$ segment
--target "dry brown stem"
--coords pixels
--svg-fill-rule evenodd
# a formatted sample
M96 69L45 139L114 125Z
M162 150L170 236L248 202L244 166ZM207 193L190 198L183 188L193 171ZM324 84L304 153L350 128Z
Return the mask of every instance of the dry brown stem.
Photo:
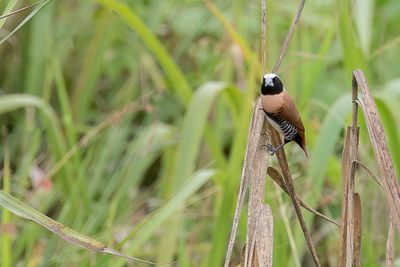
M362 71L360 70L354 70L353 75L354 79L361 92L362 99L361 106L366 123L369 135L373 148L378 167L381 175L387 201L392 218L400 233L400 188L394 169L392 159L390 155L382 123L373 97L369 90L367 82Z
M268 241L262 241L257 238L261 237L257 235L257 226L261 217L263 209L265 210L264 204L265 186L265 177L267 169L269 156L262 147L267 141L267 134L263 133L264 119L263 113L259 110L261 107L261 103L258 99L256 103L253 115L254 120L250 131L248 148L250 154L254 156L248 161L251 163L250 167L244 171L248 175L250 184L249 201L247 228L247 234L244 266L252 266L252 262L254 258L255 252L259 256L265 252L256 249L256 243L265 242L269 242L271 250L271 260L272 258L272 239ZM271 221L271 225L267 231L271 231L271 235L267 235L272 237L272 217L268 220Z
M360 197L358 193L354 193L354 204L353 202L354 209L354 230L353 234L354 234L353 238L354 242L353 251L354 251L353 264L354 267L360 267L361 265L361 245L362 223L362 213L361 202Z
M395 174L391 157L388 148L381 120L374 100L369 90L364 74L361 70L353 70L352 89L353 102L352 119L352 126L347 128L342 161L343 193L342 216L341 246L339 260L339 266L361 266L361 233L362 215L359 195L354 192L355 183L354 178L356 166L363 166L372 177L384 188L387 201L389 207L390 223L389 227L386 254L386 266L393 266L394 237L395 233L394 228L394 223L400 231L400 188ZM358 105L361 106L364 116L377 163L382 178L380 179L365 166L357 160L359 130L357 126L357 119ZM361 91L362 101L357 99L358 89Z
M236 208L227 252L224 266L227 267L229 264L237 231L240 215L243 204L245 193L250 181L251 185L248 220L247 239L246 244L254 244L246 246L245 255L245 262L249 262L248 255L254 255L255 234L257 222L257 217L262 213L263 207L262 208L263 203L265 183L264 179L265 177L268 160L268 154L261 149L263 144L266 142L266 135L262 133L264 122L264 116L262 112L260 112L261 104L259 98L254 107L253 114L250 125L245 157L242 173Z
M246 148L252 148L255 155L251 162L250 175L250 182L249 203L247 227L246 243L243 266L272 266L273 230L273 219L270 207L264 203L265 187L265 176L268 164L269 156L262 148L264 144L268 141L265 132L264 114L259 110L262 109L260 99L257 99L252 119L255 123L250 131L251 135L249 137L250 145ZM266 67L266 0L261 0L261 52L262 72ZM258 135L257 139L254 135ZM256 145L256 147L251 146Z
M388 231L388 235L386 247L386 267L393 267L394 265L394 245L395 231L394 224L392 218L390 218L389 226Z
M263 203L264 201L265 187L265 175L267 166L268 156L262 148L262 141L266 142L264 134L264 138L260 138L258 146L260 151L254 158L254 168L251 173L249 200L248 221L246 249L245 252L245 259L244 266L272 266L273 231L273 224L272 213L268 205Z
M287 159L285 153L283 149L277 151L276 155L282 172L282 174L285 179L284 181L293 205L306 241L311 254L313 258L314 262L316 266L321 266L314 246L309 232L306 224L304 218L303 214L301 210L299 201L297 197L294 189L293 178L292 178ZM273 146L280 145L281 141L279 134L273 129L271 125L267 124L269 125L269 132L271 133Z
M316 251L306 224L301 210L299 201L296 195L294 188L293 181L288 164L285 153L283 149L280 149L276 155L282 171L282 174L285 179L285 183L292 201L297 216L304 235L309 249L313 259L316 266L320 266L320 264ZM283 44L281 49L280 54L276 62L272 71L273 73L277 73L283 58L286 53L287 49L295 31L297 26L303 9L305 4L305 0L300 0L295 16L293 20L287 36ZM274 146L280 145L281 141L279 134L268 124L268 128L272 138L272 142Z
M358 105L357 96L357 85L354 79L352 85L352 125L347 128L345 140L342 157L342 172L343 194L342 210L341 246L339 258L339 265L340 267L344 266L351 267L353 263L354 255L354 249L355 247L354 240L356 233L359 229L355 229L355 206L354 208L355 200L355 175L358 159L359 135L359 128L357 125ZM361 206L359 211L360 211L358 215L361 216ZM356 219L361 222L361 217Z
M246 238L246 245L244 249L244 257L242 260L242 265L247 266L251 266L253 259L255 264L261 264L261 266L272 266L273 224L272 213L268 205L263 204L265 185L265 177L268 160L268 154L260 149L266 141L266 135L262 133L264 125L264 115L260 112L261 106L260 99L258 99L255 104L251 120L240 184L237 203L227 251L224 266L228 267L230 261L237 230L240 215L244 201L244 197L250 182L250 192L247 233ZM266 55L266 0L262 0L261 38L262 56L262 70L265 71Z
M261 109L260 100L258 98L253 112L247 145L238 198L234 220L224 266L229 266L230 259L237 230L238 221L243 203L245 193L250 179L250 193L247 236L243 266L253 266L252 260L258 259L258 262L254 262L254 266L261 264L261 266L271 266L272 262L272 215L268 211L266 204L263 204L265 181L264 181L267 164L268 157L266 152L259 149L267 141L265 136L260 137L262 128L265 121L263 114L258 110ZM295 193L292 179L284 151L280 150L277 154L278 160L280 164L287 189L291 198L302 229L316 266L320 265L315 249L305 223L298 198ZM300 0L296 14L285 40L282 46L280 54L272 72L277 72L299 21L300 16L306 0ZM262 0L262 42L262 68L264 71L266 64L266 0ZM271 223L267 228L271 235L266 234L265 239L258 239L259 235L254 236L258 228L257 223L260 217L265 215L269 216ZM267 123L270 135L275 146L280 143L280 138L277 132ZM267 252L260 249L263 247L259 242L264 242L269 243ZM265 253L265 257L260 255L260 253Z

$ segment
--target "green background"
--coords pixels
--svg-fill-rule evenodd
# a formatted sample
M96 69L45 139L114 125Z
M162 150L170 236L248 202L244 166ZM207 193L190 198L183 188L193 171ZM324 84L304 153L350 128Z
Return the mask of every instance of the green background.
M214 3L221 13L212 13L204 2L191 0L148 0L126 1L100 0L96 1L51 1L40 9L31 9L8 18L0 27L0 39L5 38L13 29L23 26L0 44L0 88L1 162L5 162L0 175L3 190L63 224L133 256L161 263L176 261L175 266L222 266L235 207L253 102L258 94L262 75L260 65L260 1L219 0ZM321 0L307 1L299 25L279 71L286 88L296 101L305 125L309 158L294 144L285 146L298 194L312 206L339 222L341 209L341 156L344 128L350 121L351 71L359 67L364 71L380 111L397 173L400 169L399 105L400 101L400 0ZM4 210L0 216L2 225L0 266L137 266L141 264L87 251L67 243L38 225L15 216ZM311 266L312 262L290 200L271 180L267 178L266 201L271 206L274 217L274 266ZM363 170L357 172L356 191L360 193L363 211L362 266L380 266L384 264L388 217L384 193ZM272 1L267 1L267 70L272 69L297 7L297 1ZM336 267L340 229L304 211L321 263ZM378 174L364 122L361 116L360 160ZM243 214L234 251L234 262L238 262L245 235L245 210ZM0 14L34 3L28 1L0 1Z

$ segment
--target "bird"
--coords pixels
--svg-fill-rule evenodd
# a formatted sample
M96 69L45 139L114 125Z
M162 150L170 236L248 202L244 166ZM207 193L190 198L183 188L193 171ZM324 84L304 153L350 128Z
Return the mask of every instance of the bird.
M282 135L284 139L283 143L276 147L274 147L270 144L265 145L269 154L274 155L278 150L283 148L288 143L292 141L296 142L302 149L308 158L308 155L306 147L305 132L304 126L294 101L286 90L281 80L277 74L273 73L268 73L263 76L261 87L261 101L262 109L268 121L273 127L276 130Z

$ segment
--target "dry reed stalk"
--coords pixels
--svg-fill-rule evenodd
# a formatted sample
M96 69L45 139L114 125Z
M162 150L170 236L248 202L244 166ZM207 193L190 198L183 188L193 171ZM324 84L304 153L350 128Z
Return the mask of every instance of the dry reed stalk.
M302 230L312 257L316 266L321 266L315 248L312 241L311 236L306 225L303 214L301 210L299 201L297 197L294 189L293 178L292 178L287 159L285 153L283 149L277 151L276 155L282 172L283 177L285 178L284 181L293 205ZM280 135L273 129L271 125L267 124L269 125L269 131L272 137L272 142L275 147L281 143Z
M238 197L231 233L226 256L224 266L228 267L230 261L240 216L244 200L245 193L248 187L250 179L254 179L258 181L263 180L266 172L268 156L266 152L261 150L260 139L261 139L265 142L266 135L262 133L264 122L264 115L259 110L262 106L259 98L254 107L253 114L250 125L245 157L242 172ZM256 223L256 218L252 218L260 213L258 211L249 215L248 222L248 227L247 244L254 243L254 234ZM265 168L264 172L260 169L256 170L253 166L255 161L259 166L261 162L261 168ZM251 176L257 173L256 172L260 173L263 179ZM251 205L257 205L257 201L253 198L251 201ZM251 183L253 187L256 185L253 181ZM258 190L264 190L264 186L261 187ZM263 192L259 192L257 195L263 194ZM246 246L246 251L248 252L248 246ZM249 213L253 209L249 208Z
M272 250L273 238L269 240L262 240L262 237L258 233L263 222L259 221L264 217L271 217L265 220L270 222L268 227L263 229L269 233L266 233L266 237L272 237L273 233L272 231L272 214L268 205L264 204L265 186L265 176L267 171L269 156L262 147L267 141L267 135L262 133L265 119L263 113L258 110L261 106L261 102L258 100L254 110L254 123L249 135L250 147L249 145L250 151L254 156L252 159L250 167L248 170L250 187L249 198L249 205L248 214L245 256L244 266L253 266L253 260L255 255L257 254L258 261L256 262L260 263L260 257L271 259L270 261L272 265ZM267 250L263 251L257 248L262 244L266 244ZM262 265L259 266L273 266L271 265ZM268 254L270 251L270 255L262 255L264 254Z
M353 264L354 267L360 267L361 265L361 245L362 223L362 213L361 202L360 197L358 193L354 193L354 201L353 205L354 209L354 227L353 238L354 242L353 251L354 251Z
M282 173L282 174L285 179L286 187L288 191L302 230L312 257L316 266L321 266L310 234L308 230L301 210L299 201L295 193L293 181L284 150L282 149L276 152L276 154ZM276 62L272 71L273 73L277 73L279 69L280 65L288 47L292 37L298 24L301 14L305 4L305 0L300 0L295 16L293 20L287 36L283 44L281 49L280 54ZM271 133L272 144L276 147L281 143L281 139L279 135L272 126L268 124L269 133Z
M386 247L386 267L393 267L394 265L394 244L395 232L394 223L392 218L390 218L389 226L388 231L388 235Z
M341 246L339 258L339 266L351 267L353 263L354 253L355 221L355 210L354 205L355 201L355 175L358 159L359 135L359 128L357 125L358 107L357 94L357 85L355 80L353 78L352 87L352 126L347 127L344 147L342 157L342 172L343 192L341 232ZM361 217L361 210L359 214ZM358 218L361 222L361 218Z
M387 201L391 215L393 221L397 227L397 228L400 233L400 188L394 169L392 159L389 152L387 143L384 132L383 126L373 97L369 90L368 84L362 71L360 70L354 70L353 75L354 79L361 92L362 99L361 106L364 116L376 159L379 170L381 175Z
M264 200L265 180L266 169L268 165L268 155L265 151L261 150L262 145L266 143L266 135L262 133L265 121L264 116L260 109L262 109L260 99L257 99L252 115L246 149L236 207L227 251L225 259L224 267L228 267L230 262L240 216L243 205L245 194L250 183L249 207L246 240L246 245L242 254L244 256L241 261L243 266L251 266L253 259L256 264L263 263L261 266L272 266L273 224L272 214L270 209L266 204L262 204ZM263 71L265 69L266 51L266 0L262 0L261 39ZM264 234L260 235L261 228Z
M384 188L389 209L390 221L388 232L388 237L386 251L386 266L393 266L394 252L394 226L395 224L400 232L400 188L394 170L392 161L387 144L382 123L374 100L369 90L367 82L363 73L361 70L354 70L352 80L352 98L353 102L352 119L352 126L347 128L343 153L342 163L343 193L342 215L341 246L339 260L339 266L361 266L361 235L362 213L359 195L354 192L354 180L355 170L358 165L363 166L372 177L376 180L378 184ZM382 179L380 179L374 174L364 165L357 160L359 131L357 124L357 120L358 104L362 108L370 139L373 146L375 156ZM357 100L358 88L361 91L362 101Z
M259 141L265 137L260 138L261 130L265 121L262 112L258 112L261 107L259 98L254 108L252 118L246 150L245 158L240 185L237 204L224 266L229 266L231 256L234 242L236 235L239 218L243 204L245 192L251 178L250 203L245 251L243 266L256 266L256 264L264 263L260 266L271 266L272 262L272 245L273 241L272 230L272 216L268 210L269 208L266 204L262 204L264 196L264 189L265 181L261 181L261 177L266 169L268 156L260 154L260 152L267 154L253 145L262 145ZM285 184L290 196L310 251L316 266L320 266L319 260L316 251L304 220L299 201L294 190L293 182L284 150L277 151L277 157L285 180ZM272 71L277 72L296 28L306 0L300 0L295 17L290 28L287 36L282 46L280 54ZM260 217L256 218L257 215L267 216L271 222L266 230L272 233L265 236L268 239L260 239L254 236ZM266 60L266 45L265 41L266 33L266 0L262 0L262 23L261 27L262 31L261 37L262 41L262 60ZM268 131L272 137L272 142L275 146L279 145L281 141L278 133L267 123L268 127ZM257 250L258 242L265 242L268 246L268 251L261 251L261 244ZM263 256L259 256L260 253L265 253L266 260L262 262ZM265 69L266 63L262 62L263 70ZM258 166L258 171L252 168ZM256 257L259 261L252 261ZM265 157L264 163L260 160ZM261 185L264 188L257 188Z
M343 150L342 155L342 180L343 190L341 214L341 225L343 226L341 229L341 242L340 249L339 262L338 266L344 266L346 262L346 251L347 253L346 246L347 242L346 242L348 234L348 221L349 223L348 214L348 206L349 198L348 200L349 192L349 182L347 178L349 176L350 168L349 164L350 160L349 158L350 136L350 128L348 127L346 131Z
M268 205L264 204L265 188L265 176L267 171L269 156L262 147L269 141L265 132L265 120L263 112L260 111L262 108L260 99L257 99L253 114L253 118L255 115L255 124L256 128L251 130L254 134L259 135L258 142L252 142L252 144L256 144L255 153L250 171L250 183L249 202L246 241L243 266L247 267L256 266L272 266L273 238L273 222L272 211ZM266 48L266 0L261 0L261 53L262 71L265 71L266 65L266 57L267 53Z
M265 177L268 159L268 156L262 148L266 138L264 134L264 138L260 138L258 145L259 153L256 154L253 163L254 169L251 170L251 174L249 200L248 220L247 237L244 266L272 266L273 231L273 221L271 209L267 204L264 204L265 186Z
M273 217L271 209L268 204L261 204L259 208L259 212L260 216L257 221L256 228L256 237L255 250L259 266L272 266L273 244Z

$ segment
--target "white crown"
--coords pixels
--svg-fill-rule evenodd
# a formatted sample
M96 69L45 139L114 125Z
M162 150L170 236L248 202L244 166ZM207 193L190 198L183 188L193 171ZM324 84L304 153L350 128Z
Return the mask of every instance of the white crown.
M278 75L274 73L268 73L263 76L264 80L268 79L272 79L271 80L276 77L278 77Z

